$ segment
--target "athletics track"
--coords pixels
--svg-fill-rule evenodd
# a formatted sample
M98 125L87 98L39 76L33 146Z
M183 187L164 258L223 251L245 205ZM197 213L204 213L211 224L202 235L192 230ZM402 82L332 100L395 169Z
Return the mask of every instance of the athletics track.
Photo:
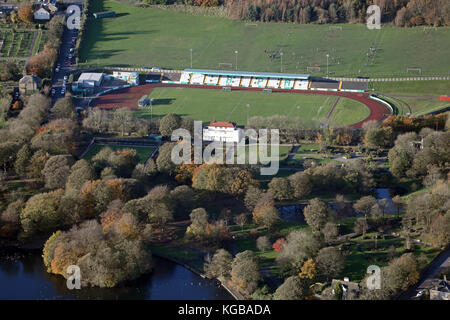
M216 89L222 89L222 86L190 85L155 83L148 83L150 84L141 85L127 88L119 89L107 94L98 97L93 100L91 104L92 107L98 107L104 109L113 109L121 107L125 107L134 110L138 110L138 101L142 96L150 94L154 87L182 87L191 88ZM344 97L358 101L366 105L370 111L370 115L365 119L348 127L351 128L360 128L364 122L372 120L382 121L390 115L391 115L391 110L384 104L370 98L370 93L359 93L336 91L299 90L270 89L274 92L286 92L302 94L318 94ZM262 89L258 88L233 87L232 90L262 91Z

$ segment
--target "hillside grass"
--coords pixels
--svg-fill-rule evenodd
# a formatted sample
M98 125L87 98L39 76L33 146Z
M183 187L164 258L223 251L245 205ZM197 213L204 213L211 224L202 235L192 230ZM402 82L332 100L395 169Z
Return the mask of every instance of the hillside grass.
M279 72L281 68L281 58L279 54L272 60L266 52L283 52L283 72L306 73L308 66L321 66L321 76L326 72L326 53L330 54L329 63L330 74L335 76L366 75L375 77L392 76L405 76L407 67L422 67L422 75L448 75L448 70L444 66L450 65L450 42L447 41L450 28L439 28L435 31L424 33L423 27L411 28L399 28L384 26L379 30L368 30L365 25L349 24L341 24L342 31L330 29L330 25L301 25L286 23L257 23L257 26L246 26L246 22L225 18L210 16L197 16L152 8L143 8L125 5L112 0L99 0L92 3L93 12L114 10L118 16L97 20L89 17L88 31L80 53L80 63L95 66L157 66L178 69L188 68L190 64L190 48L193 48L193 67L218 69L220 63L230 63L234 70L236 57L234 51L238 50L238 70ZM367 55L371 46L376 47L376 53L368 60Z

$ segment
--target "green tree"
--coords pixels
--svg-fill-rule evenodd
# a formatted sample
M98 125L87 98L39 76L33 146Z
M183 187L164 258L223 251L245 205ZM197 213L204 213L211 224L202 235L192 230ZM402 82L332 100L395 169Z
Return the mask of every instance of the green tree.
M23 230L26 235L32 235L37 232L46 232L54 230L61 225L62 220L62 216L59 210L59 203L63 194L63 190L57 190L52 192L39 194L35 195L28 200L20 215L20 219Z
M281 178L276 177L272 179L268 185L269 189L267 190L273 195L275 199L280 200L287 200L292 198L291 187L287 178L279 177Z
M28 144L24 144L21 149L17 152L16 159L14 166L14 168L17 174L22 177L25 177L27 173L28 169L28 167L32 153L30 146Z

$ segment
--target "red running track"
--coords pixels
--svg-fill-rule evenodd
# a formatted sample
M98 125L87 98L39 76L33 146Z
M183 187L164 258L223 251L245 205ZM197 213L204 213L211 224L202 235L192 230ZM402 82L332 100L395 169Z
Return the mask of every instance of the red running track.
M143 85L120 89L94 99L91 106L103 109L112 109L124 107L134 110L138 110L138 100L144 95L148 95L154 88L161 87L183 87L209 89L222 89L222 86L188 85L156 83L152 83ZM372 120L382 121L390 115L391 115L391 110L383 104L375 100L371 99L369 93L360 93L344 92L326 91L304 90L294 90L272 89L272 92L286 92L302 94L318 94L344 97L358 101L366 105L370 111L370 115L365 119L348 127L351 128L360 128L363 123ZM253 88L233 87L232 90L262 91L262 89L258 88Z

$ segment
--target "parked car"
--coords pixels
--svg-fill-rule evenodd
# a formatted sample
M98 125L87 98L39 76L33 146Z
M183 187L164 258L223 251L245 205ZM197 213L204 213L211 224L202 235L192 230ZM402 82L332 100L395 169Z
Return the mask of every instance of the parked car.
M72 59L72 54L69 54L68 57L70 59Z
M59 72L59 68L57 66L55 69L56 74L57 73Z
M64 75L64 81L67 81L68 80L68 76L66 75Z
M53 87L51 90L50 96L53 97L55 96L56 91Z

